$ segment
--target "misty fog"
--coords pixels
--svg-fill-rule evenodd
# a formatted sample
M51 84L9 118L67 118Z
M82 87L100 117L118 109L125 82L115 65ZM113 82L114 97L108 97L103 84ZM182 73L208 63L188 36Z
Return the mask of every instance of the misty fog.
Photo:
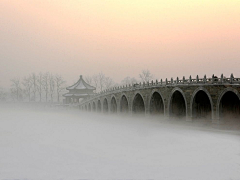
M212 125L208 126L202 125L195 126L194 123L165 119L158 117L122 116L104 115L97 113L89 113L81 111L77 109L71 109L60 107L25 107L15 104L15 107L4 105L0 106L0 179L84 179L172 179L217 180L226 179L237 180L240 176L240 132L229 129L222 129Z

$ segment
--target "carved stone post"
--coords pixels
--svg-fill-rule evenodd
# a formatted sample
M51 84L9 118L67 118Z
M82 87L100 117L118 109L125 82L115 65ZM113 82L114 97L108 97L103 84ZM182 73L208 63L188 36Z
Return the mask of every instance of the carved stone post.
M234 79L233 74L231 74L230 78L230 82L232 85L233 81L233 77Z
M203 78L204 85L206 83L207 79L206 80L206 75L204 75L204 80Z

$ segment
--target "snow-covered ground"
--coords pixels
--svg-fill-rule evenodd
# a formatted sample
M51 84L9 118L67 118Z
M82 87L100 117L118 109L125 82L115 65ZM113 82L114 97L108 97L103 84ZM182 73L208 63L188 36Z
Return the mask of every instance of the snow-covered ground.
M239 132L234 131L220 130L209 127L196 127L172 123L167 123L160 120L145 118L137 118L106 116L91 114L85 114L79 111L53 110L42 111L36 110L29 111L28 110L0 108L0 180L12 179L25 180L35 179L48 180L61 179L66 180L89 179L139 179L188 180L240 180L240 137Z

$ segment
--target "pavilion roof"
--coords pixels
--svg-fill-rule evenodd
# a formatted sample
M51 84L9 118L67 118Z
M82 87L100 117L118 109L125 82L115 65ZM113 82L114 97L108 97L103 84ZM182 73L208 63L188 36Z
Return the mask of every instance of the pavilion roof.
M96 88L90 85L83 80L82 75L80 75L80 79L74 84L73 85L66 88L68 90L74 90L72 89L83 90L87 89L90 90L96 90Z

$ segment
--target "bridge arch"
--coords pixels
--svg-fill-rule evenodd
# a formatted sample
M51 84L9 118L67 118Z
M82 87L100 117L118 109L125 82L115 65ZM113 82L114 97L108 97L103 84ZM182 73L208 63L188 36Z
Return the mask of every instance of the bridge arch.
M103 113L108 113L108 108L109 110L107 98L104 98L103 103Z
M227 87L229 88L224 89L220 94L217 101L217 119L222 119L227 121L225 122L227 122L238 120L240 123L239 118L240 120L240 96L239 92L235 89L231 87Z
M165 106L164 99L160 91L155 89L153 90L152 90L148 104L149 104L149 108L150 114L155 115L164 115L165 113Z
M198 87L193 93L191 97L190 106L190 113L191 117L196 119L197 118L212 119L213 121L214 117L213 104L212 98L210 94L207 89L203 87Z
M93 101L92 106L92 111L95 112L96 112L96 105L95 101Z
M97 104L97 112L101 112L102 111L102 107L100 99L98 99Z
M180 88L176 87L171 92L169 96L168 105L168 113L169 117L176 117L180 118L187 117L187 101L184 93Z
M91 112L92 110L91 108L91 104L89 102L88 107L88 111Z
M121 96L120 101L120 112L123 113L127 114L129 111L129 101L125 93L124 92Z
M111 103L110 107L111 113L117 113L117 103L115 95L114 94L111 98Z
M138 90L133 97L132 104L132 113L135 114L145 114L145 104L144 99L142 95Z

